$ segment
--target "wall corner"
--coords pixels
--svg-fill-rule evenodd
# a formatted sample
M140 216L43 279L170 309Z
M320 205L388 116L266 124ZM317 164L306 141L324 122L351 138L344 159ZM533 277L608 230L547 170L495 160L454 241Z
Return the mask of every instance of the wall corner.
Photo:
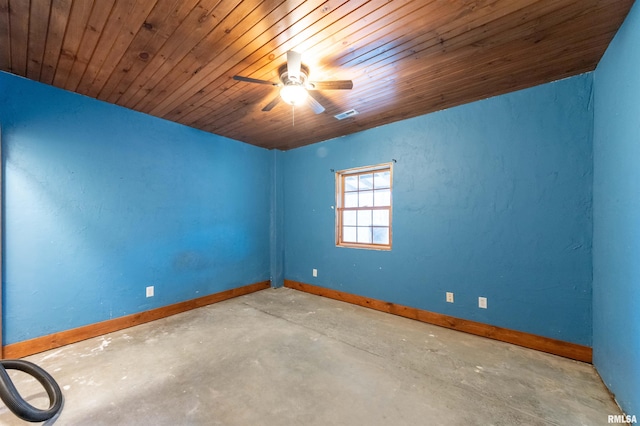
M270 277L272 287L277 288L284 286L284 213L283 209L284 203L284 185L282 159L283 152L279 150L271 150L271 158L270 177L271 185L270 238Z

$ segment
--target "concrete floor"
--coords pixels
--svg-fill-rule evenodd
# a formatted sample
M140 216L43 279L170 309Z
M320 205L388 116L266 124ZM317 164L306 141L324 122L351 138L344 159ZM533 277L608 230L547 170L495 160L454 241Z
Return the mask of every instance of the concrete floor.
M61 414L45 424L72 425L495 425L605 425L609 414L622 414L590 365L466 334L287 289L270 289L29 357L52 374L63 390L65 401ZM41 387L22 372L11 372L20 391L34 405L44 407L49 403ZM18 419L0 403L0 425L29 424Z

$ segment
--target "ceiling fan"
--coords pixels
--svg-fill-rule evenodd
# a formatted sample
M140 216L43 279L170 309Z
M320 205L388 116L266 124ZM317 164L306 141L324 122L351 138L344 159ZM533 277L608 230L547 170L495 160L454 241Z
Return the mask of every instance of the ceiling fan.
M278 68L278 73L280 82L274 82L236 75L232 78L239 81L275 86L280 88L280 93L261 110L264 111L270 111L282 100L293 107L301 105L306 102L317 115L321 113L326 109L308 92L314 90L349 90L353 88L353 82L349 80L317 81L312 81L308 80L309 74L309 68L301 62L301 54L294 51L287 51L287 62Z

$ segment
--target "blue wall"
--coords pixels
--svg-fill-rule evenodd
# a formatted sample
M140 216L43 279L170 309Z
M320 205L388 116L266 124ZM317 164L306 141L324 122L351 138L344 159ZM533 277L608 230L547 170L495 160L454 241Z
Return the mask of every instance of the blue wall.
M0 119L5 170L4 287L4 344L8 344L269 279L271 154L266 150L213 135L6 74L0 72ZM155 285L155 298L145 298L145 286Z
M588 74L431 114L283 153L285 214L285 278L576 343L591 346L592 220L592 138L593 114L590 108L592 76ZM394 169L393 218L393 250L386 252L335 247L334 175L331 171L386 162L397 159ZM478 296L488 297L488 309L478 309ZM445 291L455 292L455 304L445 303ZM318 268L318 278L312 278L312 268Z
M595 71L594 83L595 103L594 148L594 264L593 297L594 313L593 336L594 364L621 406L629 414L640 416L640 72L640 4L635 4Z
M270 152L5 74L0 74L5 180L5 260L4 337L7 344L180 301L273 277L275 285L287 278L586 345L591 345L591 142L592 116L590 106L591 75L585 75L436 113L287 152ZM334 238L334 175L329 171L385 162L396 159L394 182L394 249L388 252L336 248ZM488 297L489 310L477 309L477 296ZM156 297L144 298L144 286L156 285ZM456 304L444 302L444 291L456 293ZM312 267L320 270L318 279L311 276Z

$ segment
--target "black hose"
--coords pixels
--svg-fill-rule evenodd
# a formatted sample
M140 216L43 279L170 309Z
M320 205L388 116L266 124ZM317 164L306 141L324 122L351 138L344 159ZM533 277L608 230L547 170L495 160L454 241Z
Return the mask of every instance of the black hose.
M43 422L53 417L61 409L63 400L62 393L59 386L52 376L40 367L28 361L22 360L0 360L0 397L7 407L17 416L24 420L32 422ZM19 393L5 369L13 369L22 371L32 376L39 381L46 391L50 401L50 405L48 409L39 409L26 402Z

